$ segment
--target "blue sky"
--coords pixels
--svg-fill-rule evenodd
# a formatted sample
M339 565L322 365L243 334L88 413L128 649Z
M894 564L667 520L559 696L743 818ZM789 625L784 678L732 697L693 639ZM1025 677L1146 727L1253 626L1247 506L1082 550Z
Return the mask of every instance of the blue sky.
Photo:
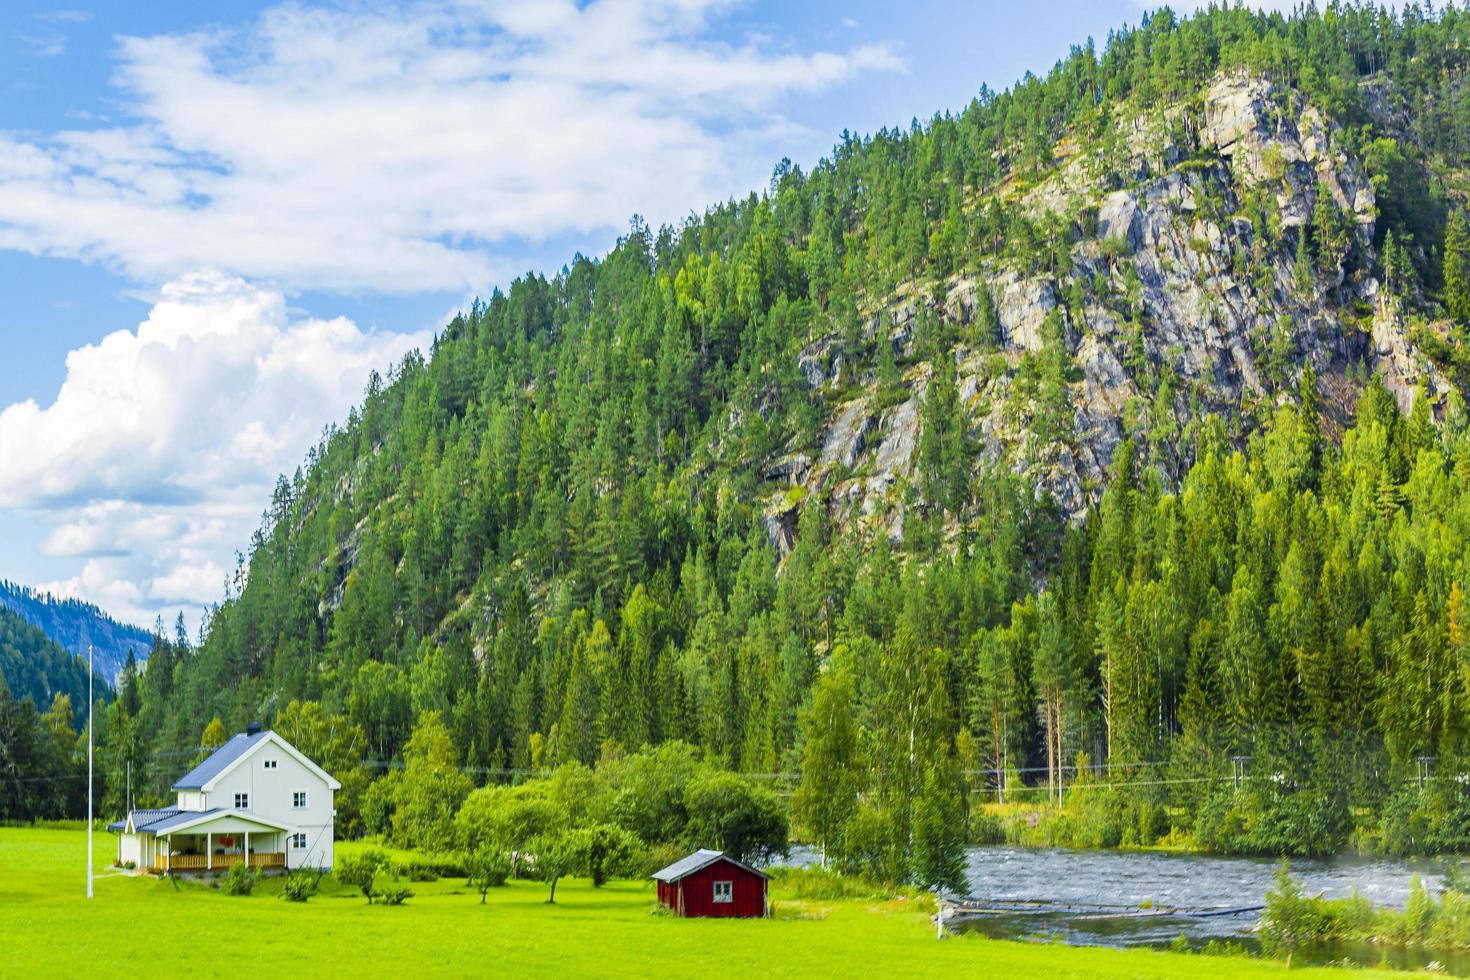
M61 6L13 0L0 7L0 363L0 576L81 596L141 623L218 599L235 549L244 545L277 472L293 468L322 427L354 402L368 370L423 342L451 311L526 268L556 270L575 251L603 253L637 210L657 223L764 184L781 155L810 166L846 128L861 133L965 106L983 82L999 89L1144 12L1133 0L1056 0L1046 3L729 3L718 0L606 0L578 6L437 0L399 5L209 2Z

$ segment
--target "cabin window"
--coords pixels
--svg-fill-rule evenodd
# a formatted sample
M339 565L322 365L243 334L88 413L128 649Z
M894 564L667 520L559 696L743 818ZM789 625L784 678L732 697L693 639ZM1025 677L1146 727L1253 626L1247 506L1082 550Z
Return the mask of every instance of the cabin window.
M716 903L729 903L733 901L733 881L717 881L713 883L713 901Z
M278 765L278 760L274 759L265 759L263 762L263 768L269 770L276 769Z
M234 809L249 809L249 793L236 793L234 796Z
M292 809L305 809L308 805L307 791L294 791L292 795Z
M291 848L299 850L303 850L307 847L306 833L295 833L291 835Z

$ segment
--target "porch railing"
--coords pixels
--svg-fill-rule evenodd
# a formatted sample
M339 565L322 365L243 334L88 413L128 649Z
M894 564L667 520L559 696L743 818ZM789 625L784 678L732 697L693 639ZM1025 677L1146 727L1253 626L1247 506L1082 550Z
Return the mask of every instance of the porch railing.
M160 871L203 871L208 870L225 871L232 865L241 861L241 856L237 854L213 854L212 861L209 855L185 854L175 854L169 857L161 855L156 859L155 868ZM283 853L251 853L249 860L249 867L258 869L281 868L285 866L285 857Z

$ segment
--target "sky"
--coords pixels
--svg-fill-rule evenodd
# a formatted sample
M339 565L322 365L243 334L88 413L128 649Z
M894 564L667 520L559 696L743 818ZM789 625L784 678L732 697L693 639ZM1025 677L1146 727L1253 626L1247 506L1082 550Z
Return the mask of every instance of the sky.
M1072 47L1143 16L1138 0L792 3L727 0L459 0L257 3L229 0L61 5L10 0L0 6L0 521L0 577L97 603L117 617L146 626L183 610L191 621L223 596L225 579L263 512L277 474L292 472L327 424L344 419L374 368L385 371L411 349L424 348L452 313L529 269L554 273L575 253L603 255L638 213L655 226L764 186L781 157L810 168L848 130L860 134L965 107L983 84L1002 90L1029 70L1042 74Z

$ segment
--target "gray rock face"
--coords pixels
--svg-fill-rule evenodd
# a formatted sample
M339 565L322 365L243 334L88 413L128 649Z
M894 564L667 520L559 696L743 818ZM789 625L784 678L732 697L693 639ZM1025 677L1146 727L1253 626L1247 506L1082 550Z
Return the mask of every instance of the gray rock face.
M814 389L819 389L830 383L841 384L842 360L837 337L829 335L811 343L802 351L798 359L798 368L809 386Z
M1232 432L1247 433L1293 394L1304 363L1313 363L1329 425L1347 420L1361 383L1352 367L1366 362L1408 410L1418 385L1443 393L1450 384L1415 347L1396 310L1371 276L1375 201L1372 185L1331 122L1297 96L1249 75L1228 75L1215 80L1195 118L1196 145L1178 148L1157 115L1124 126L1126 147L1108 169L1084 147L1022 198L1021 207L1034 216L1050 210L1096 214L1088 234L1071 251L1068 267L1054 276L996 261L979 273L944 282L936 315L957 325L971 322L982 280L995 298L1001 329L999 350L956 346L958 385L982 467L1000 463L1049 492L1068 516L1079 520L1099 497L1126 424L1144 456L1175 482L1193 461L1181 456L1179 434L1203 412L1220 416ZM786 457L767 467L770 480L806 485L805 502L824 501L834 518L901 539L904 499L911 499L929 366L921 363L907 371L908 399L880 413L871 394L832 407L815 462ZM1292 268L1297 229L1310 218L1321 188L1357 225L1345 272L1300 285ZM1064 316L1070 429L1054 440L1038 437L1033 360L1046 351L1045 320L1061 305ZM909 351L912 325L935 291L916 287L867 318L869 337L886 321L898 353ZM828 337L803 350L798 367L814 389L831 382L833 341ZM767 513L767 533L788 548L796 511L783 505ZM1248 195L1275 202L1274 227L1258 228L1244 212ZM1122 190L1098 189L1099 172L1135 176ZM848 472L838 484L827 478L838 465Z
M876 426L876 422L868 407L868 399L860 398L843 406L827 429L818 463L824 467L836 463L851 469L868 444L868 438Z

